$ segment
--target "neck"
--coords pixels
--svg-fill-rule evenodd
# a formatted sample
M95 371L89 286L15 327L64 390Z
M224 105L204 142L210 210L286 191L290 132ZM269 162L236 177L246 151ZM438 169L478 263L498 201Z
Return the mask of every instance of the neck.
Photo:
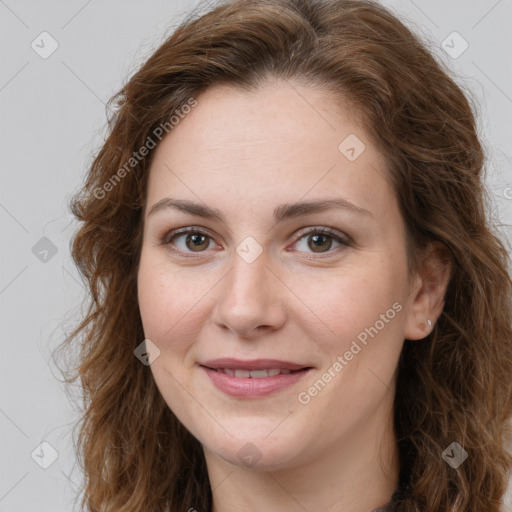
M212 512L257 512L270 509L274 512L288 512L292 510L306 510L310 512L368 512L387 505L398 484L399 462L390 404L382 404L381 413L377 411L365 422L364 427L358 426L357 430L348 434L334 446L326 446L323 453L318 453L315 460L309 460L277 470L269 470L234 465L222 459L203 445L212 491L213 503Z

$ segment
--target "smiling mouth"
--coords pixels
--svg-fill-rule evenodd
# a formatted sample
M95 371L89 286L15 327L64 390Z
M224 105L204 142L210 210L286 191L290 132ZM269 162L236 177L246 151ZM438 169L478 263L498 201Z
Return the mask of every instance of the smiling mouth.
M270 360L249 361L237 361L207 362L212 366L199 365L216 388L225 394L234 398L247 400L254 399L259 399L284 390L292 386L312 372L314 367L302 367L298 364L282 361L278 362ZM279 364L288 368L275 367ZM229 368L224 365L239 366Z
M273 368L269 369L249 370L242 369L222 368L213 368L205 366L204 367L217 372L226 374L232 377L239 378L251 378L256 379L261 378L274 377L283 374L299 373L310 369L310 367L306 367L298 370L283 369Z

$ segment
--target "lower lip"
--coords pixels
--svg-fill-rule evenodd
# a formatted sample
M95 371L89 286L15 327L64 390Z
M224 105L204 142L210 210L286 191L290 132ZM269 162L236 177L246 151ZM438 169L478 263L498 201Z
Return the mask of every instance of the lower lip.
M281 374L272 377L254 378L239 378L201 366L217 388L223 392L231 396L248 398L253 397L262 397L283 389L292 385L301 379L312 370L311 368L302 370L288 374Z

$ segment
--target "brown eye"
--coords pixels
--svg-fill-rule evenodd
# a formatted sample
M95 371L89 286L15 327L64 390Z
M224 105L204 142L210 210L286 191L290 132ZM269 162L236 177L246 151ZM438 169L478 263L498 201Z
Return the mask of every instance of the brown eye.
M302 231L299 238L295 244L295 250L299 250L301 252L322 254L320 253L335 253L335 250L341 246L350 246L350 242L344 239L343 235L339 234L338 232L326 227L321 228L314 228L307 231Z
M312 249L314 253L315 252L322 252L327 251L331 248L332 244L332 237L328 235L322 234L315 234L308 237L308 247Z
M162 245L168 245L174 251L180 253L203 252L210 247L211 237L201 231L190 229L186 229L178 231L174 231L162 240Z
M198 252L202 251L204 249L208 248L210 240L208 236L200 233L190 233L186 235L186 242L185 240L186 245L191 251Z

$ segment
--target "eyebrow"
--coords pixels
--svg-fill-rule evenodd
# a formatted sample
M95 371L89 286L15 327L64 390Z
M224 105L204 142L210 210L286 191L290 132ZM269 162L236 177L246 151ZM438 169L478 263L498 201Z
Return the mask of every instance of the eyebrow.
M331 209L344 209L356 214L370 217L375 219L375 216L369 211L354 204L346 199L338 198L336 199L330 199L314 201L306 201L279 205L274 209L273 216L275 224L287 219L296 218L308 214L320 212ZM154 204L149 211L148 217L167 209L173 209L197 216L217 220L225 224L224 218L220 210L206 206L206 205L187 200L176 199L167 197Z

